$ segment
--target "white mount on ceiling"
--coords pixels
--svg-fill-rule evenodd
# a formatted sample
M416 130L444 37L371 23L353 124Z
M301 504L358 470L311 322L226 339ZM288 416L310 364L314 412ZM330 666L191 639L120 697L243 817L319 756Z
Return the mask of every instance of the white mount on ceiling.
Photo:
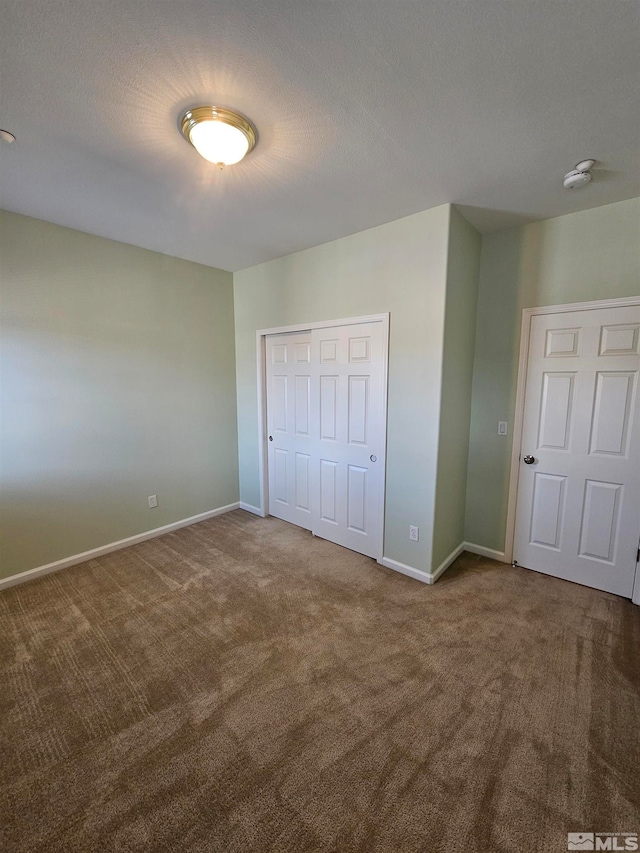
M574 189L585 185L591 181L592 177L590 170L596 162L592 159L587 159L577 163L575 169L569 172L564 176L563 183L564 188L569 189Z

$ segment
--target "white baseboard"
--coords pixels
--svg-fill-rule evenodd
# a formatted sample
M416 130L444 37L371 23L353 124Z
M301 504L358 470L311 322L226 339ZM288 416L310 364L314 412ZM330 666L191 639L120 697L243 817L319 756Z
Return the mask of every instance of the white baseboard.
M433 584L441 575L460 555L465 549L465 543L463 542L452 551L431 575L433 578Z
M82 563L95 558L163 535L239 508L239 501L231 504L184 519L81 553L49 564L34 568L0 580L0 590L8 588L56 571Z
M463 549L477 555L482 556L502 562L510 562L505 558L505 553L468 542L463 542Z
M406 575L426 584L434 584L434 579L431 574L383 556L378 562L382 565L395 571Z
M246 511L256 515L260 517L266 517L264 512L260 508L244 502L240 501L239 508Z
M381 565L414 578L426 584L434 584L444 572L465 550L476 554L500 561L506 562L504 552L500 552L470 543L463 542L447 556L443 562L431 573L425 572L386 557L378 561Z
M378 561L382 565L393 570L411 577L423 583L430 585L434 584L443 573L457 558L463 552L465 543L461 543L438 567L434 572L430 573L415 568L389 558L385 557Z

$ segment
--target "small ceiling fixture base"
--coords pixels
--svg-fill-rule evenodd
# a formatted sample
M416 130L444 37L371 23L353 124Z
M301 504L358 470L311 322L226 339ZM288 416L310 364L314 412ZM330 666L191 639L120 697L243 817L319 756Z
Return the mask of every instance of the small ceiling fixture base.
M586 159L577 163L575 168L564 176L563 183L564 188L569 189L574 189L585 185L592 180L592 176L590 170L596 162L592 159Z
M181 118L181 132L202 157L222 168L226 165L232 165L237 163L252 150L256 143L256 130L247 119L228 109L212 106L200 106L188 109Z
M0 139L8 143L13 143L16 139L15 135L8 131L0 128Z

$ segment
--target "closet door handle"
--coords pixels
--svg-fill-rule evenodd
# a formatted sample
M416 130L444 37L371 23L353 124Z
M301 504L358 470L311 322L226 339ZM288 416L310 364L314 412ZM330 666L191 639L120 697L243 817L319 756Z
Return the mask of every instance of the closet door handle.
M271 441L273 441L273 436L271 435L269 435L269 441L273 442Z

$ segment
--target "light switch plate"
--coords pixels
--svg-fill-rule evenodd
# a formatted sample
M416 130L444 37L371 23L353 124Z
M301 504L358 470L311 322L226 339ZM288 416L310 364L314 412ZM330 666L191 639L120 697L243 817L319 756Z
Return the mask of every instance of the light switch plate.
M499 423L498 421L498 435L505 436L508 434L508 422L504 421L500 421Z

